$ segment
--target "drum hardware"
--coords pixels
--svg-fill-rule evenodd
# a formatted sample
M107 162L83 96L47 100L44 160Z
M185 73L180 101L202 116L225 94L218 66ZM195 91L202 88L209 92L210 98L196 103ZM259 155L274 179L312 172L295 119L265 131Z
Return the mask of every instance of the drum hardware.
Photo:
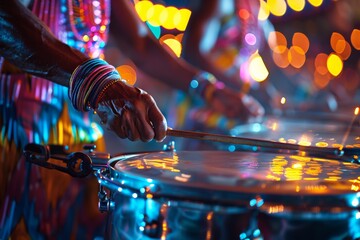
M168 144L164 144L163 149L165 151L176 151L175 147L175 143L174 141L170 141Z
M67 173L74 177L85 177L94 171L102 167L106 167L107 162L110 158L110 154L106 153L95 152L94 150L96 146L92 144L86 145L82 148L88 152L77 152L67 153L68 147L63 145L42 145L31 143L24 147L23 153L27 161L46 168L51 169L55 169L59 171Z
M256 153L245 151L175 151L173 142L163 149L174 149L169 152L164 151L156 152L121 154L108 160L105 167L101 167L93 172L100 184L99 195L99 209L108 213L106 235L110 239L218 239L330 239L330 237L345 236L355 240L360 236L359 209L360 185L358 178L360 171L360 165L286 154ZM51 158L56 153L62 153L62 159L67 159L69 155L62 146L52 146L30 145L25 148L24 155L36 164L46 161L52 163ZM94 149L89 148L89 158L93 164Z
M167 135L177 137L187 138L225 143L241 145L253 146L252 150L257 151L262 147L264 148L271 149L276 152L291 151L294 152L300 152L308 154L306 155L333 159L355 163L359 163L358 156L360 153L360 148L349 148L345 147L341 149L337 148L309 146L306 146L288 143L277 142L268 140L257 139L238 137L228 135L207 133L203 132L199 132L182 130L177 130L169 128L167 130Z
M158 214L151 213L152 209L148 210L151 212L147 212L148 208L147 205L152 206L152 205L156 205L159 203L154 202L151 198L147 198L145 201L149 203L145 204L143 218L140 224L139 223L139 228L145 236L152 238L160 238L163 233L164 217L162 216L166 215L167 208L167 204L163 204L159 207L159 211Z
M106 212L114 209L115 205L110 199L107 195L107 193L104 188L103 185L100 185L98 195L99 200L98 203L98 208L100 212Z

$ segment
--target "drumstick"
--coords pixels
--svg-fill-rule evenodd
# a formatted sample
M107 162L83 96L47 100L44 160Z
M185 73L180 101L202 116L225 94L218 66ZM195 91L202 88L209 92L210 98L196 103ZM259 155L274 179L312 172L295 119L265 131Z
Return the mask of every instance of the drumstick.
M352 157L356 155L360 154L360 148L344 148L340 149L338 148L325 148L313 146L306 146L294 144L277 142L268 140L256 139L237 137L227 135L206 133L204 132L199 132L183 130L179 130L168 128L167 131L167 135L177 137L188 138L200 140L205 140L232 144L245 145L275 149L280 150L289 150L302 151L306 152L319 154L324 155L327 157L337 157L348 156Z

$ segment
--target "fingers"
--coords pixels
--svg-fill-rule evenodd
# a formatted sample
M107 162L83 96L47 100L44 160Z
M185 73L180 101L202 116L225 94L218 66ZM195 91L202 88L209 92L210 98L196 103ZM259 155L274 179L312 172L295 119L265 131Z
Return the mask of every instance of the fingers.
M155 134L155 140L162 142L166 136L167 124L167 122L165 118L160 111L155 103L155 102L149 107L149 111L148 113L149 119L152 124Z
M100 103L97 111L102 124L106 125L108 129L112 130L119 138L127 138L132 141L140 140L144 142L148 142L154 139L158 141L162 141L165 138L167 125L166 120L157 106L154 100L149 94L142 92L138 98L132 102L128 101L125 105L123 101L113 100Z
M139 126L142 130L142 141L148 141L154 139L158 141L162 141L166 135L167 124L165 118L157 106L153 98L148 94L143 95L144 110L139 107L136 109L140 110L139 113L138 122Z

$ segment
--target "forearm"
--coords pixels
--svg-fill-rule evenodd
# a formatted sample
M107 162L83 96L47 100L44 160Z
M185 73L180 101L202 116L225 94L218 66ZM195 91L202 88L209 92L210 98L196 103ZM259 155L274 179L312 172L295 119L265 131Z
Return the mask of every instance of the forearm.
M217 66L211 58L209 54L214 45L220 31L221 17L223 14L220 8L220 2L217 0L207 0L206 3L202 2L194 7L186 30L184 33L183 39L182 58L191 64L196 67L212 73L217 78L226 84L230 87L237 89L240 87L240 82L238 78L234 78L226 74L226 71Z
M0 55L4 57L7 61L13 64L25 72L53 81L68 87L68 81L74 69L89 57L63 43L56 38L41 21L19 2L15 0L0 1Z

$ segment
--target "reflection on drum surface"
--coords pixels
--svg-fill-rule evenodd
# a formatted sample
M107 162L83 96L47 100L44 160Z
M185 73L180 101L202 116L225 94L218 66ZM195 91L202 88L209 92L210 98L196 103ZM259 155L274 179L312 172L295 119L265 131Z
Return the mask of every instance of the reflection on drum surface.
M352 239L360 236L359 220L360 216L359 208L360 165L333 160L294 155L252 152L206 151L175 151L171 152L154 152L114 158L111 162L110 173L101 180L107 179L105 186L111 190L111 199L116 206L109 214L109 223L108 234L110 238L131 239L282 239L312 239L347 238Z
M342 117L336 120L322 116L318 118L311 119L298 116L290 118L281 118L270 116L265 119L263 123L256 123L240 125L231 129L230 134L234 136L246 137L250 138L271 140L286 143L296 144L306 146L331 147L339 148L344 147L360 147L360 131L359 122L355 114L355 118Z

